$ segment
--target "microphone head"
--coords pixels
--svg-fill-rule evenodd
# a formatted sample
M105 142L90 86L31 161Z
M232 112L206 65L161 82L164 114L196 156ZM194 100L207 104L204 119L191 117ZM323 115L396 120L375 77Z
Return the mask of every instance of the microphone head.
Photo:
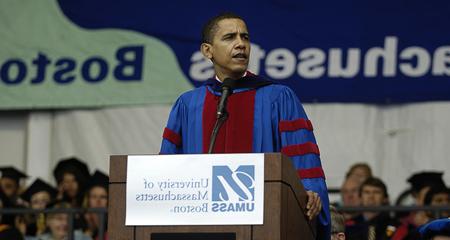
M226 78L222 83L222 89L226 88L231 89L233 89L235 86L236 82L237 81L230 78Z

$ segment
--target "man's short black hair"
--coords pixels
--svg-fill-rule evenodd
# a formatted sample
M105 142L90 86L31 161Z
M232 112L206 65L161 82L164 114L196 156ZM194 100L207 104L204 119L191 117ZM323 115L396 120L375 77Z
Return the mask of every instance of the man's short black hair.
M383 181L381 179L374 177L370 177L367 179L361 184L359 194L360 192L360 196L361 196L363 188L366 186L370 186L379 188L381 189L383 193L385 198L389 198L388 191L387 193L387 188Z
M227 19L239 19L243 21L244 21L244 19L238 15L230 12L225 12L227 13L222 13L211 18L204 26L202 32L202 43L212 43L213 38L215 34L217 31L217 23L222 20Z

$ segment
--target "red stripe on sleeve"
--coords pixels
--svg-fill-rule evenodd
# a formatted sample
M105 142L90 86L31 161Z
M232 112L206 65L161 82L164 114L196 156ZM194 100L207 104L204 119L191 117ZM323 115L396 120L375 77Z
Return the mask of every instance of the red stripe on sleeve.
M316 178L325 178L325 176L322 168L320 167L315 167L317 168L301 169L297 170L297 173L301 179Z
M307 119L300 118L295 120L289 121L280 121L279 124L279 131L281 132L292 131L296 131L300 129L306 129L312 131L313 129L313 127L311 121Z
M281 151L284 154L290 157L298 155L303 155L307 154L312 153L319 155L320 155L320 152L318 147L317 144L311 142L307 142L303 144L292 145L288 145L288 146L282 148Z
M163 137L164 138L171 142L177 146L180 146L181 144L181 136L175 132L170 129L166 127L164 130Z

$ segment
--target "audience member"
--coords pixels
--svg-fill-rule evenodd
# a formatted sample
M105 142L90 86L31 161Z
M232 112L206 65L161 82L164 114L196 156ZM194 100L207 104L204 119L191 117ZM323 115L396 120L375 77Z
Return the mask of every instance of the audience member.
M425 196L432 186L437 187L445 187L445 183L443 182L442 177L443 173L439 172L420 172L412 175L408 180L411 185L412 195L414 198L416 206L424 206L424 202ZM405 217L400 219L401 224L396 232L393 237L393 240L410 240L421 239L420 235L418 231L418 227L426 223L431 220L425 211L415 211L417 212L412 212Z
M16 227L16 215L14 214L4 214L0 215L0 238L1 240L5 239L12 240L20 240L24 239L22 232ZM13 208L14 206L6 194L4 194L0 189L0 208Z
M38 178L28 187L26 191L21 194L21 198L27 202L30 208L35 209L45 209L49 203L53 202L56 198L57 190L52 186L39 178Z
M419 206L423 206L424 204L424 199L427 192L430 188L434 186L437 187L446 187L444 182L442 178L443 173L441 172L422 172L414 174L408 179L408 181L411 185L412 189L412 194L415 199L415 204Z
M449 206L450 204L450 189L446 187L440 186L432 186L427 193L424 198L424 205L437 206ZM448 211L445 211L441 212L436 215L436 214L432 212L428 212L427 215L431 218L446 218L450 217L450 213Z
M90 185L87 191L86 195L85 208L108 208L108 191L109 177L105 174L97 170L92 176L90 181ZM99 230L101 222L99 214L94 212L89 212L84 215L87 227L84 232L88 235L94 239L98 239ZM103 220L104 231L106 232L107 226L107 215ZM103 239L108 239L106 233Z
M76 158L62 159L56 166L53 172L55 179L57 183L58 190L58 194L57 199L66 201L70 203L73 207L81 207L84 196L84 193L87 186L90 175L88 167L85 163L80 160Z
M22 199L27 202L31 209L45 209L49 204L55 200L57 192L57 190L49 184L38 178L33 182L21 196ZM26 232L28 236L35 236L41 234L45 231L45 217L43 213L34 215L30 215L26 218L27 222Z
M330 205L331 228L331 240L344 240L346 239L345 232L345 221L344 216L337 211L335 207Z
M22 186L21 183L21 179L27 178L28 176L24 173L23 172L18 170L14 167L1 167L0 170L2 173L2 175L0 179L0 187L4 194L10 199L11 203L17 205L21 203L18 200L19 193Z
M90 175L88 167L85 163L80 160L76 158L62 159L56 166L53 172L56 180L58 189L58 193L57 200L61 200L70 203L73 208L81 208L84 198L86 188L87 188ZM81 214L76 214L74 220L76 228L85 228L85 223L84 219Z
M69 217L67 213L61 213L55 212L57 213L48 213L46 219L46 223L47 229L46 233L42 234L37 237L38 240L62 240L67 239L68 235L68 217ZM67 202L61 201L56 201L53 205L49 206L53 209L66 209L71 208L71 204ZM89 236L85 235L81 230L75 229L73 232L75 240L93 240Z
M345 179L340 191L341 193L342 202L342 206L347 207L358 207L360 206L360 202L359 189L361 184L359 180L360 179L358 179L354 177L350 177ZM346 220L349 220L359 214L355 212L351 212L345 213L344 211L343 215Z
M368 178L373 176L372 173L372 171L370 167L367 163L356 163L352 165L349 170L346 174L346 179L353 177L354 177L360 181L361 183L365 181Z
M26 240L28 235L27 232L27 224L28 214L20 213L16 213L18 214L14 214L14 221L13 226L20 232L23 237L24 235ZM15 209L22 209L22 210L26 209L26 207L21 205L14 206Z
M352 219L353 223L346 225L346 235L348 239L352 239L359 240L363 239L376 240L390 239L396 228L396 222L390 217L388 213L371 211L366 211ZM389 200L386 186L380 178L370 177L363 182L360 188L361 206L368 207L375 207L389 204Z
M340 190L341 194L341 202L343 207L356 207L360 206L359 189L363 181L368 178L372 176L372 172L370 166L365 163L357 163L352 165L348 171L347 171L345 179L342 185ZM344 217L347 221L359 214L356 212L344 212Z

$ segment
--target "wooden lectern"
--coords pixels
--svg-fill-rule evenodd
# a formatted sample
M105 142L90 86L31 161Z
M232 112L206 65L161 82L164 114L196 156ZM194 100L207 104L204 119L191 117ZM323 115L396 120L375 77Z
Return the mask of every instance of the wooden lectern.
M279 153L264 154L264 216L263 225L231 225L185 226L125 226L126 204L126 190L127 156L123 155L111 156L110 162L108 233L110 240L170 240L174 239L185 240L302 240L314 240L316 233L315 223L311 223L306 216L306 193L300 182L289 158Z

